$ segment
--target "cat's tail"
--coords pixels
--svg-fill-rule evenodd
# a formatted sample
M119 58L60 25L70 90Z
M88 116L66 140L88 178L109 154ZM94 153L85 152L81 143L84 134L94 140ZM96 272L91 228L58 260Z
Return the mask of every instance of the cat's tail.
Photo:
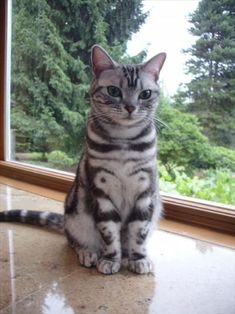
M5 211L1 211L0 214L0 222L17 222L34 225L39 226L47 227L47 228L55 230L59 232L63 232L64 230L64 215L56 213L54 213L46 211L36 211L19 209L15 209L13 210Z

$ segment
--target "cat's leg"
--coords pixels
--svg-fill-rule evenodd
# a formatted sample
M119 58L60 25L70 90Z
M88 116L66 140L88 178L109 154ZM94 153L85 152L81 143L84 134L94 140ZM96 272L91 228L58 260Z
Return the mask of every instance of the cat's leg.
M78 213L80 214L66 215L65 224L65 233L67 238L70 245L74 249L77 254L79 261L82 266L88 267L96 266L98 258L100 257L101 247L101 238L99 233L95 225L94 221L90 215L84 212Z
M97 225L104 243L104 247L102 256L101 257L98 261L97 266L98 271L105 274L111 274L115 273L119 271L121 266L121 255L120 232L120 221L119 223L111 221L104 221L97 224Z
M146 242L148 235L149 223L141 221L135 221L130 223L129 224L129 266L130 270L136 273L144 274L145 273L149 273L152 269L152 264L150 260L148 258L146 254Z
M98 257L98 253L96 252L91 251L89 248L84 248L76 247L75 250L78 256L80 264L88 268L92 267L97 265Z
M152 269L152 262L148 259L146 249L147 240L150 233L150 230L152 226L151 219L152 221L153 208L150 197L144 200L138 201L131 215L128 226L129 238L129 266L130 270L136 273L144 274L145 273L149 273Z
M100 257L101 247L101 240L100 235L96 227L94 219L92 213L91 214L87 208L86 201L87 198L86 193L86 188L81 178L76 177L72 187L66 198L65 205L65 233L68 240L70 246L74 249L77 254L79 261L82 266L89 267L96 266L98 258ZM83 171L84 165L83 160L80 163L79 173L84 177L84 173Z
M100 233L103 243L103 250L101 258L97 261L97 268L99 272L106 274L111 274L115 273L119 271L121 266L121 241L120 237L121 223L121 219L114 206L111 201L111 200L103 198L98 198L97 201L98 206L95 219L96 219L97 227Z

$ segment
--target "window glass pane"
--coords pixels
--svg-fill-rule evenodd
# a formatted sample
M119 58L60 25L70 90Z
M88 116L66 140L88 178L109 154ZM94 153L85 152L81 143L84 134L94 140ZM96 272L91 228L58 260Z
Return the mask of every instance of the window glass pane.
M208 0L176 1L143 1L139 0L125 1L111 0L88 1L33 0L12 0L11 86L11 134L12 160L73 172L75 171L83 147L85 127L89 110L89 85L91 80L90 61L90 48L95 43L101 44L117 61L133 63L144 61L162 51L167 52L167 59L160 76L162 92L156 117L156 124L159 139L158 160L160 172L160 185L162 191L235 205L235 41L234 37L235 11L233 1Z

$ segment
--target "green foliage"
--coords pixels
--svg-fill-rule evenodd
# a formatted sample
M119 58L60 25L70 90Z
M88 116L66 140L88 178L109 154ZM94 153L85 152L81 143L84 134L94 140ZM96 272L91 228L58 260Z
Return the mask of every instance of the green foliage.
M235 204L235 156L234 152L235 142L235 66L235 3L231 0L201 0L196 11L190 17L191 26L190 31L192 35L196 36L196 42L191 48L185 51L190 57L187 63L187 69L192 78L191 82L182 87L175 97L174 102L164 99L161 102L159 116L167 126L160 131L159 156L162 163L160 167L161 183L162 189L166 191L229 204Z
M46 159L44 154L39 152L32 152L34 153L30 153L30 160L35 161L33 162L43 161L41 162L48 160Z
M160 165L160 186L162 191L203 199L222 203L227 204L235 204L235 178L234 173L226 169L212 169L200 171L197 171L194 175L190 176L185 173L184 167L179 167L174 169L174 178L171 176L163 165Z
M160 123L159 142L159 158L171 174L174 176L174 171L172 170L176 167L183 166L188 175L197 169L220 168L227 168L235 172L235 155L233 150L223 147L213 146L205 135L203 135L201 126L198 118L192 114L182 112L175 108L169 99L162 97L161 98L157 115L157 119L164 122L164 125Z
M212 167L217 168L222 168L229 169L234 172L235 172L235 153L233 149L229 149L224 147L215 146L211 146L211 158L213 162L211 164Z
M185 110L196 113L203 127L204 132L209 138L211 142L220 146L235 147L235 78L235 2L232 0L201 0L197 9L190 17L191 26L190 33L196 37L196 43L189 49L185 51L191 57L187 63L187 72L193 76L191 82L187 84L186 89L181 95L189 102Z
M196 168L208 168L212 160L210 154L211 149L207 138L202 134L200 125L195 115L181 112L170 104L169 100L162 98L160 103L158 115L160 120L164 122L166 126L162 128L159 137L159 157L163 164L165 164L168 170L171 171L176 166L184 166L188 172Z
M175 108L169 99L162 97L160 103L157 119L162 121L160 130L159 139L160 179L160 186L162 191L214 201L230 204L235 204L235 155L233 150L224 147L212 146L207 137L202 134L202 130L198 118L192 114L182 112Z
M73 0L69 1L61 0L13 0L12 33L12 126L15 130L18 144L20 138L26 140L28 144L23 146L17 145L17 149L29 151L41 151L48 152L55 149L64 150L73 155L79 154L84 138L84 131L89 108L89 87L91 78L90 65L90 49L93 44L98 43L102 45L120 61L125 54L127 40L131 38L132 34L137 31L144 22L147 15L142 12L142 0L121 1L115 0ZM135 57L140 60L144 57L144 52Z
M140 63L146 55L145 50L132 58L126 54L127 42L145 21L147 14L142 12L143 0L69 0L13 0L11 108L11 126L16 137L16 151L29 162L69 170L73 169L83 145L86 122L89 110L89 87L91 78L90 63L90 49L94 43L100 44L118 61L126 63ZM188 52L191 56L187 64L189 73L193 75L192 81L176 97L174 102L162 97L156 118L159 131L159 151L161 184L162 190L227 203L234 204L234 190L235 152L222 146L235 146L235 83L234 4L233 0L201 0L198 8L190 18L192 24L191 33L199 38ZM211 141L219 146L211 145Z
M32 147L32 144L30 140L29 142L29 138L33 138L34 126L33 119L27 119L27 115L26 117L24 113L19 107L13 107L11 111L11 129L13 134L16 139L15 143L16 147L16 151L21 153L31 151ZM24 130L21 133L20 130Z
M74 160L72 158L68 157L66 153L58 150L55 150L48 154L47 155L47 159L50 164L62 166L72 166L74 164Z
M106 11L106 20L109 27L109 32L107 36L108 42L120 42L121 44L126 43L130 39L133 33L139 32L140 27L145 21L147 14L142 12L143 7L143 3L139 0L129 1L121 0L117 1L113 0L108 0L105 7Z

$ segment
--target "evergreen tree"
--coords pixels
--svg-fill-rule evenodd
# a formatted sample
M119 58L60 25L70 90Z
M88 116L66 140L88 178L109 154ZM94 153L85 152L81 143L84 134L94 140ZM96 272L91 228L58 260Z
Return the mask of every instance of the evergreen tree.
M24 137L22 143L27 141L27 145L23 145L18 141L18 149L34 151L42 151L46 152L56 149L60 149L75 155L80 149L83 139L86 117L89 110L89 86L91 77L90 66L90 49L93 44L98 43L105 47L119 61L125 54L127 40L131 37L132 33L137 31L144 22L147 14L142 13L142 0L121 1L115 0L13 0L12 63L12 126L18 137ZM141 60L143 53L136 57Z
M188 73L194 77L186 88L186 96L189 101L186 110L196 113L204 128L204 132L209 138L213 142L219 145L226 146L235 147L235 4L234 0L201 0L197 9L190 17L190 21L193 25L190 29L190 33L197 38L196 42L191 48L186 51L191 57L187 63Z

